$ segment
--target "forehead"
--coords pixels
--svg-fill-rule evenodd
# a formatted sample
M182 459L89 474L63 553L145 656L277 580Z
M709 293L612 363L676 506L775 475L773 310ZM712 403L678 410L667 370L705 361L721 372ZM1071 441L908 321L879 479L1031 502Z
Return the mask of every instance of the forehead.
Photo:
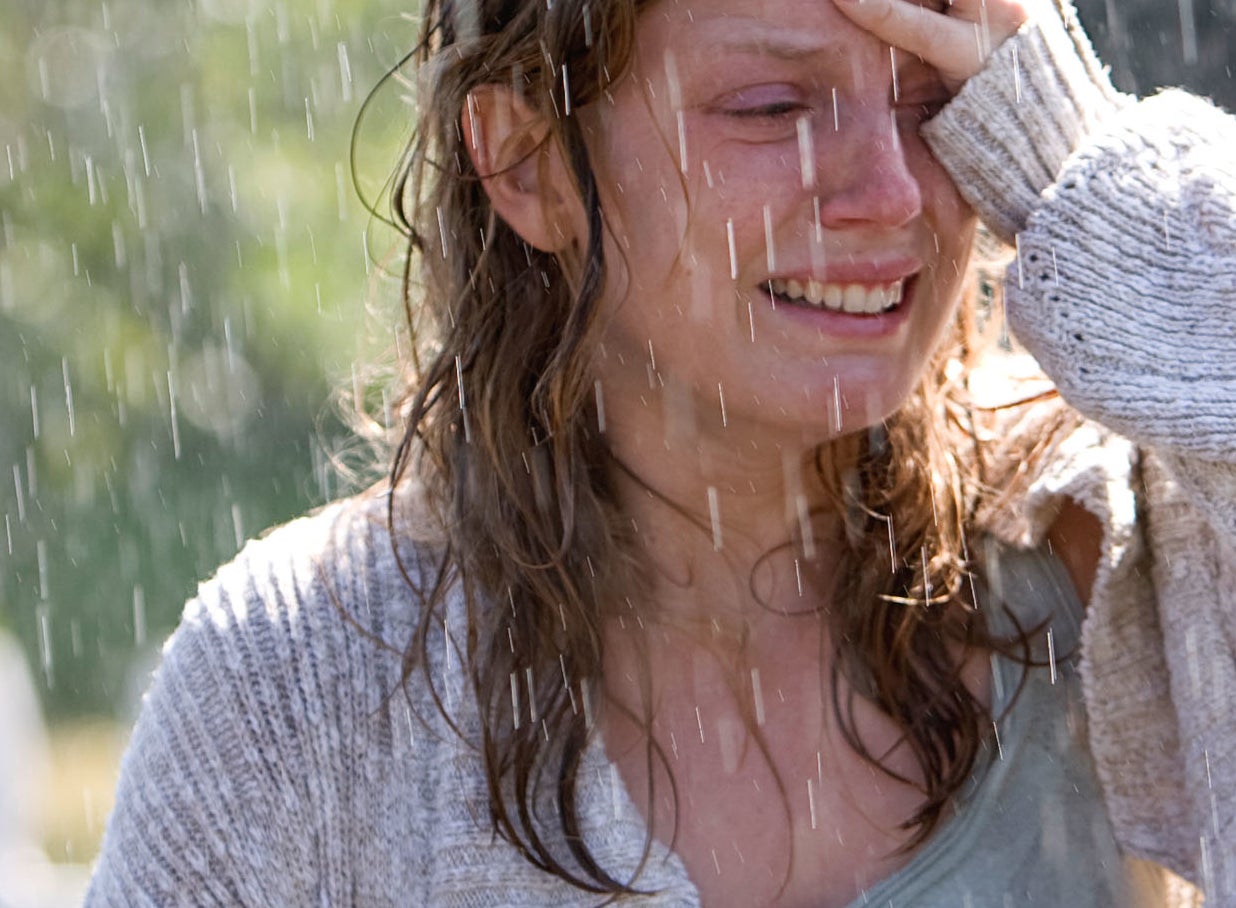
M680 59L704 58L713 61L730 54L757 54L788 59L798 59L821 53L836 56L863 49L884 47L873 36L855 26L836 9L832 0L659 0L647 8L639 23L639 42L642 52L655 55L668 52Z

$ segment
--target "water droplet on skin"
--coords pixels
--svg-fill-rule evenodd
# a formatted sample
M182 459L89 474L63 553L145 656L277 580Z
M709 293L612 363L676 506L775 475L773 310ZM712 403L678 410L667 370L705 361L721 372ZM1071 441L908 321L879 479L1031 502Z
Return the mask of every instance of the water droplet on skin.
M718 493L716 487L708 485L707 490L708 505L712 534L714 551L720 551L723 546L722 529L719 511Z
M763 207L763 216L768 270L770 275L775 273L777 268L777 264L773 233L772 213L770 205L766 204Z
M727 243L729 256L730 268L730 276L731 280L737 280L738 274L738 266L733 219L726 219L726 225Z
M806 190L813 189L816 181L814 144L811 117L803 116L797 119L797 131L802 187ZM818 222L818 199L816 205L816 219Z

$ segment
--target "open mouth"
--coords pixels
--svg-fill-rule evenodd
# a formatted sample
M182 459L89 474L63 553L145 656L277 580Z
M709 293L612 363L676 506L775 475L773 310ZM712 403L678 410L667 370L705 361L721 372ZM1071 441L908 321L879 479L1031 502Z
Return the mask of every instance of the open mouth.
M765 289L776 303L858 316L887 314L896 310L901 303L907 278L877 284L820 282L814 280L772 279L766 283Z

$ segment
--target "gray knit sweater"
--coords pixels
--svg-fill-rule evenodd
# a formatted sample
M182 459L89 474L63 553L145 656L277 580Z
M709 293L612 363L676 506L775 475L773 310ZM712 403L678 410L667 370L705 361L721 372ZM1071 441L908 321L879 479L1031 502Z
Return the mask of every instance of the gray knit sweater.
M1065 495L1080 501L1105 521L1106 541L1083 635L1083 674L1092 749L1116 836L1126 850L1161 862L1205 886L1209 905L1236 905L1236 362L1236 123L1200 100L1173 91L1137 104L1113 91L1078 31L1050 18L1011 38L927 130L933 148L994 231L1019 245L1006 290L1010 323L1072 404L1093 421L1048 442L1035 468L1013 472L1007 497L982 515L983 528L1016 545L1037 545ZM445 724L419 682L400 689L400 649L414 626L416 604L391 555L378 503L356 499L294 523L249 546L199 591L170 641L132 739L87 906L245 905L585 905L599 901L540 872L485 829L486 795L479 759ZM578 793L584 834L602 866L617 876L632 871L643 857L644 825L599 746L585 756ZM475 728L451 639L462 639L458 607L450 603L433 665L466 737ZM663 906L699 904L680 861L655 843L638 882ZM1033 439L1053 418L1035 410L1024 417L1012 436Z

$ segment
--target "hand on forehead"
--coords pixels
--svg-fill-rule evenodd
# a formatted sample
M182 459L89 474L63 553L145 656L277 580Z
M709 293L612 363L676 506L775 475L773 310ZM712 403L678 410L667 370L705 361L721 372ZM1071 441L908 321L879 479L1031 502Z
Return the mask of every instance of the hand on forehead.
M1030 18L1030 0L923 0L833 0L837 8L853 22L889 44L913 53L938 70L950 89L954 90L982 69L989 55Z

